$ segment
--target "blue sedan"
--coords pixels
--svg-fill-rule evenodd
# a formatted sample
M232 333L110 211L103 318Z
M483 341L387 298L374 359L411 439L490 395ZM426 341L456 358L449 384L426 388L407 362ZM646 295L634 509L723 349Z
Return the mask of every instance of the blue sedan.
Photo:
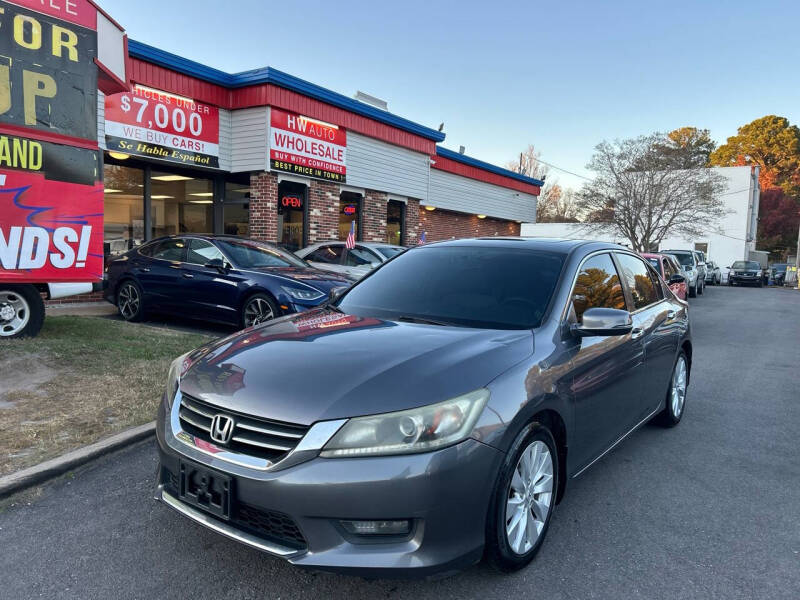
M300 312L320 305L326 300L331 289L351 285L347 279L312 267L294 255L273 245L231 236L186 235L159 238L132 250L109 262L105 299L117 306L123 318L132 321L142 320L150 311L175 314L185 317L228 323L243 327L248 327L285 314Z

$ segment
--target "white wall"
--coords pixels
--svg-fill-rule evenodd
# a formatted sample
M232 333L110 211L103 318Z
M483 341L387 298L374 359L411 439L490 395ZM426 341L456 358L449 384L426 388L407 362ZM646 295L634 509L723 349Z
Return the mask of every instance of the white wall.
M746 259L749 251L755 249L755 236L757 221L759 193L757 171L753 173L748 165L743 167L722 167L713 169L726 179L726 188L722 197L726 214L718 223L710 224L703 235L695 239L687 239L681 236L671 236L662 242L659 249L694 249L694 243L708 243L708 259L717 263L726 275L727 269L734 261ZM627 241L611 232L596 232L579 223L523 223L520 235L528 237L545 237L575 239L594 239L628 245Z
M347 131L347 185L387 192L398 195L416 198L426 201L428 196L427 190L429 163L428 155L397 146L349 131Z
M254 171L262 171L268 169L268 151L267 153L269 115L268 108L264 106L231 111L231 172Z
M430 195L427 204L443 209L475 214L483 214L490 217L521 221L535 221L537 200L536 196L436 169L431 169Z

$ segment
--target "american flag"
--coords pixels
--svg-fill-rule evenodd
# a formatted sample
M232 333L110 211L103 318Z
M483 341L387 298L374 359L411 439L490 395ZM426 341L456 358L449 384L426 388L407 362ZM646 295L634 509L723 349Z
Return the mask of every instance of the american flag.
M346 248L351 249L355 248L355 220L352 220L350 230L347 236L346 241Z
M419 239L418 244L419 245L425 244L426 240L426 233L427 232L423 231Z

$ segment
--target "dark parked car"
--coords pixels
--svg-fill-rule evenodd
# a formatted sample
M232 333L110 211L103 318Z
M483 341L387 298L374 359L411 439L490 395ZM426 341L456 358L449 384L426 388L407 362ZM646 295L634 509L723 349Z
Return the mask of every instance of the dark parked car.
M789 265L786 263L775 263L770 267L771 275L774 284L779 286L783 286L785 279L787 268Z
M728 285L756 285L759 287L763 287L762 269L760 264L755 261L736 261L730 268L728 276Z
M340 296L336 289L328 306L273 321L204 346L174 361L156 422L159 454L157 497L174 510L218 533L305 567L379 575L408 571L420 573L457 569L485 557L503 572L523 568L538 552L568 481L580 475L641 425L656 417L668 427L682 420L692 357L688 305L672 296L666 284L643 259L618 245L570 240L494 238L435 243L412 248L373 271ZM662 469L669 456L642 468Z
M117 306L124 319L134 321L144 318L149 311L176 314L185 317L222 322L247 327L290 313L300 312L324 303L331 288L349 285L349 281L343 277L313 268L293 254L272 245L231 236L184 235L159 238L132 250L110 262L108 268L108 283L104 298Z

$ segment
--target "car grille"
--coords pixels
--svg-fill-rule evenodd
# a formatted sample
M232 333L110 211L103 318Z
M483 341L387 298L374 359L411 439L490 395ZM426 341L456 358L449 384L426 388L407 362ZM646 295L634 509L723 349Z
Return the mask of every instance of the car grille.
M179 414L181 427L194 436L208 442L242 454L266 459L273 463L278 462L295 447L307 432L309 427L257 418L222 409L189 396L183 394ZM210 438L211 422L214 416L220 414L232 418L234 423L232 437L225 446Z
M243 502L235 502L233 515L229 522L236 527L249 532L256 536L276 542L288 547L299 550L307 548L307 542L292 518L285 514L280 512L262 509ZM163 466L161 481L172 496L178 499L180 486L179 477Z

